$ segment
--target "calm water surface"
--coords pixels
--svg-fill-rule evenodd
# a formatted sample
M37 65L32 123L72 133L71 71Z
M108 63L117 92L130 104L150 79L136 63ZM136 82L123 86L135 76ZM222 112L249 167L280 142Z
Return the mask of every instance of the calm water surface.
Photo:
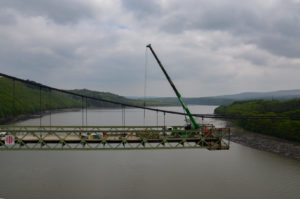
M15 198L26 198L30 199L41 198L126 198L151 198L165 199L170 198L174 199L181 198L250 198L270 198L274 199L285 198L300 198L300 161L290 159L274 154L263 152L236 144L232 143L229 151L210 151L203 149L136 151L24 151L0 152L1 163L0 168L0 198L10 199ZM87 125L122 125L122 119L121 110L88 110ZM143 111L127 108L125 121L127 125L156 125L158 120L159 125L163 125L163 115L147 112L145 120ZM52 125L81 125L85 119L80 111L52 114L51 119ZM215 107L211 106L191 106L192 113L211 113ZM183 117L166 115L166 125L183 124ZM17 124L21 125L39 125L40 119L31 119ZM211 119L197 122L212 123L219 127L224 126L224 122ZM49 125L50 117L46 116L42 118L42 125ZM169 110L181 110L177 107L168 107Z

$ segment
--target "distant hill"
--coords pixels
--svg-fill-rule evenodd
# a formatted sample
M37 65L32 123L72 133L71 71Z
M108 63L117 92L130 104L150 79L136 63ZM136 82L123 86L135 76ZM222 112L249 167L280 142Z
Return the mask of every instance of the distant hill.
M235 100L229 99L218 98L212 97L200 97L198 98L183 98L183 99L186 104L193 105L223 105L232 103ZM150 98L148 99L152 101L163 102L178 105L180 105L178 99L175 97L165 97L159 98L159 97L157 98Z
M76 89L72 90L68 90L71 92L88 96L96 98L118 102L127 104L138 105L142 105L143 103L143 102L139 100L129 99L126 98L109 92L104 92L94 91L86 89ZM91 107L107 107L116 106L116 105L109 103L92 100L88 100L88 106Z
M300 98L300 89L295 89L297 90L284 90L268 92L245 92L243 93L230 95L216 96L216 98L229 99L241 100L260 99L289 99Z
M279 100L284 100L295 99L300 98L300 89L296 89L298 90L285 90L269 92L248 92L230 95L215 96L209 97L182 98L187 104L194 105L227 105L233 103L234 101L245 100L261 99L270 100L274 99ZM175 97L149 97L148 99L152 101L164 102L173 103L179 104L178 99ZM130 97L133 99L142 99L137 97L138 98Z
M108 100L121 103L134 105L143 106L144 104L144 100L142 99L132 99L108 92L92 91L93 90L83 89L76 89L72 90L68 90L71 92L81 94L83 95L101 99ZM116 105L109 103L92 100L88 100L88 106L91 107L96 107L117 106L117 107L120 105ZM147 99L146 103L145 101L146 106L162 106L169 105L169 103L165 102L152 101L151 99Z

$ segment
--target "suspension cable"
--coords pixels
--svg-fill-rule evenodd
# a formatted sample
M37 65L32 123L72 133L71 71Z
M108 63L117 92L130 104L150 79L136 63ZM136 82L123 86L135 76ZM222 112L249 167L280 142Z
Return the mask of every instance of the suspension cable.
M125 106L122 105L121 107L122 121L122 126L125 126Z
M147 86L147 74L148 58L148 48L146 48L145 53L145 65L144 74L145 72L144 77L144 102L143 104L145 108L146 106L146 102ZM146 114L146 109L143 109L144 115L144 119L143 123L145 126Z
M39 93L40 97L39 95L40 99L40 128L42 125L42 92L41 91L42 87L40 85L39 89Z
M156 111L156 125L158 128L158 111Z
M13 116L17 115L16 114L15 103L15 80L13 80L13 98L12 102L13 106Z
M126 123L126 106L124 106L123 110L124 108L124 122L123 126L127 125L126 124L125 121Z
M83 100L83 95L81 98L81 103L82 101L81 106L81 112L82 114L81 113L82 117L82 128L84 125L84 113Z
M1 76L27 84L38 86L60 92L80 97L87 97L88 99L92 99L98 101L106 102L114 104L117 104L133 108L146 109L146 110L157 111L171 114L182 115L186 115L188 114L182 112L170 111L161 109L146 107L130 104L104 99L96 97L88 96L81 94L76 93L66 90L56 88L48 86L28 80L26 80L0 73L0 77ZM205 114L190 114L196 117L212 118L216 118L223 119L221 118L228 119L285 119L296 120L300 120L300 117L282 116L250 116L230 115L225 115Z
M165 118L166 116L166 112L164 112L164 128L166 126L165 122L166 122Z
M50 128L52 125L52 91L53 90L49 89L49 96L50 94L49 99L50 100L49 104L50 116L49 114L50 124Z
M88 103L87 102L87 97L85 97L85 101L86 115L86 126L88 126L88 113L87 110L88 112L87 107Z

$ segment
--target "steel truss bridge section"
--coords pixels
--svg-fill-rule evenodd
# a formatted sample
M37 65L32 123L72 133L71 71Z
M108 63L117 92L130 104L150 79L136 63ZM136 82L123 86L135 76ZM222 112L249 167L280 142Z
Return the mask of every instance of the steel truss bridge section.
M0 150L4 151L7 150L133 150L156 149L178 149L205 148L211 150L228 150L230 143L230 128L216 128L212 125L202 125L198 130L187 130L182 126L174 126L170 127L160 126L0 126L1 137L0 138ZM13 141L7 144L7 140Z

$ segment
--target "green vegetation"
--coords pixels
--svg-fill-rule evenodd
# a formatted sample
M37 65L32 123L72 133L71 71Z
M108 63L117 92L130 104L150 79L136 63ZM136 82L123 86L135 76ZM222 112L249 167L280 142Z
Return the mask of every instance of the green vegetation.
M50 98L50 91L43 89L41 91L41 101L40 98L40 89L34 86L28 85L15 81L15 92L13 92L13 85L14 87L13 81L5 78L0 78L0 119L3 120L18 116L19 115L24 115L38 113L42 110L43 111L51 109L73 108L81 107L79 100L66 94L60 93L53 91L51 93L51 101Z
M0 121L4 122L21 115L30 115L35 114L49 110L53 110L73 108L81 108L83 104L85 108L86 102L88 107L120 107L120 105L88 99L87 102L83 99L83 103L81 97L76 96L55 91L51 91L42 88L40 93L40 88L29 84L25 84L17 81L13 82L12 80L2 77L0 80ZM85 89L77 90L69 90L72 92L81 94L93 97L129 104L142 106L145 102L138 100L131 100L111 93L103 92L92 91ZM162 105L166 105L166 103L152 102L146 102L147 106Z
M300 117L300 99L293 99L295 100L283 101L257 100L249 101L239 101L227 106L221 106L215 109L215 113L220 115L231 116L279 116ZM289 140L296 141L300 142L300 121L292 120L266 119L240 119L236 120L236 124L244 129L259 133L265 134L282 138Z

